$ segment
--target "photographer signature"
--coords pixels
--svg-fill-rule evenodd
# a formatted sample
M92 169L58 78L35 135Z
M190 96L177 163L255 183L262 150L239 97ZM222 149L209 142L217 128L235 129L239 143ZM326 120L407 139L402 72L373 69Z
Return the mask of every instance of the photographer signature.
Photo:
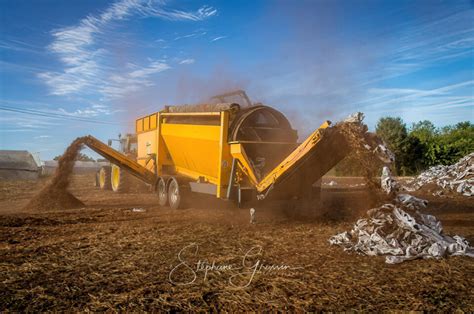
M190 253L196 257L200 248L197 243L192 243L178 251L177 258L180 263L173 267L169 274L169 280L172 284L184 286L194 284L198 278L198 273L203 273L203 280L206 281L210 272L229 272L229 277L228 282L232 287L239 288L244 288L249 286L252 282L257 274L268 274L272 273L290 271L304 268L302 267L294 267L284 264L279 265L263 263L258 257L262 254L263 250L261 246L255 246L250 248L243 256L240 264L218 264L214 261L210 262L206 260L199 260L195 263L191 263L184 257Z

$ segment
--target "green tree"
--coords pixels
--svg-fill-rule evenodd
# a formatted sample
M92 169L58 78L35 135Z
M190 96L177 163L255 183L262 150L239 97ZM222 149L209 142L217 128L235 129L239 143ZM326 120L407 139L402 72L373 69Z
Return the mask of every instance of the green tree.
M390 149L394 151L399 151L405 140L407 136L407 129L405 124L400 117L392 118L394 117L381 117L376 126L376 134L380 137L386 142Z
M473 152L474 152L474 124L467 121L465 122L461 122L453 126L448 126L441 128L437 137L433 144L429 148L429 153L427 157L431 165L440 164L445 164L445 165L454 163L461 158Z
M411 135L419 139L422 144L427 144L432 142L437 135L437 131L436 128L432 122L428 120L424 120L413 124L410 131L410 135Z
M395 155L396 159L395 163L395 167L396 171L400 174L403 166L402 161L402 155L404 154L404 150L403 146L406 140L407 136L407 129L405 124L400 117L381 117L376 126L376 133L380 138L384 140L388 147Z
M408 135L408 136L418 140L419 144L416 148L416 156L420 158L415 161L415 173L423 170L432 164L429 159L429 155L430 147L433 148L437 140L439 133L437 129L432 122L428 120L424 120L416 123L413 123Z
M400 174L407 175L411 175L415 174L419 172L425 168L425 163L423 157L425 152L425 148L421 141L416 137L408 134L403 143L400 154L396 158L400 159Z

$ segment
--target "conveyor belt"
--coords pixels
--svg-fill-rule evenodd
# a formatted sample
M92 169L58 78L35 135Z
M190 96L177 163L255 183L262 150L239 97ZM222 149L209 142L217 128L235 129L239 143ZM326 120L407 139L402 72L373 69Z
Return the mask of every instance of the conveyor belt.
M285 189L303 185L310 186L324 175L350 153L350 148L344 137L333 128L329 127L330 122L326 121L276 167L258 183L256 187L258 192L262 194L266 193L270 189Z
M112 163L124 169L139 179L149 184L154 184L156 180L156 175L152 172L136 162L136 161L124 155L90 135L85 138L84 143L86 145L91 149L108 160Z

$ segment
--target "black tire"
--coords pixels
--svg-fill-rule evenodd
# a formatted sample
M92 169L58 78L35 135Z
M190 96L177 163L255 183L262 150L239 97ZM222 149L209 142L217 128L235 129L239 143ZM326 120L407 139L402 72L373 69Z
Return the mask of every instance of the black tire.
M111 190L111 167L109 166L104 166L100 168L99 173L99 188L102 190Z
M159 205L163 207L167 205L168 203L168 192L166 182L164 178L160 177L156 185L156 192L158 196L158 199Z
M179 184L176 178L172 177L169 182L168 187L168 202L171 209L176 209L180 208L181 200L181 196Z
M126 193L130 191L131 187L131 176L128 172L116 165L112 165L111 170L111 188L114 192L119 193ZM117 181L115 183L114 180L114 175L118 176L117 177Z

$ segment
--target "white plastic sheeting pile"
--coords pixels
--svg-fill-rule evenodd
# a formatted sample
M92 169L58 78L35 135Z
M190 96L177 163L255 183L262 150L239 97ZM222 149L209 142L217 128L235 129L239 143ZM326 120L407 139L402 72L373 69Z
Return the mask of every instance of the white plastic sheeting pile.
M387 195L395 194L403 190L402 186L392 177L390 169L386 166L384 166L382 171L381 180L381 188Z
M342 246L345 251L353 251L360 254L372 256L377 255L386 255L386 263L393 264L419 258L440 258L450 255L466 255L474 258L474 250L465 239L457 235L452 237L443 234L441 222L431 215L423 214L417 210L427 207L428 201L400 192L405 190L391 175L388 167L384 167L381 178L381 188L388 195L394 196L393 204L387 204L371 209L367 213L368 217L358 220L350 232L344 232L334 236L329 239L330 244Z
M411 215L396 205L386 204L368 211L368 218L359 219L350 232L344 232L334 236L329 239L330 244L342 246L345 251L352 251L360 254L372 256L379 255L386 255L386 263L393 264L420 258L434 258L438 259L450 255L466 255L474 258L474 250L465 239L459 236L451 237L443 234L441 223L434 216L422 214L416 211L415 215Z
M441 189L433 193L436 195L440 195L444 194L444 191L453 191L465 196L471 197L474 196L474 153L471 153L458 161L458 162L452 165L446 166L441 165L432 167L422 173L411 182L408 183L404 188L408 191L415 191L427 184L434 183L438 185Z

